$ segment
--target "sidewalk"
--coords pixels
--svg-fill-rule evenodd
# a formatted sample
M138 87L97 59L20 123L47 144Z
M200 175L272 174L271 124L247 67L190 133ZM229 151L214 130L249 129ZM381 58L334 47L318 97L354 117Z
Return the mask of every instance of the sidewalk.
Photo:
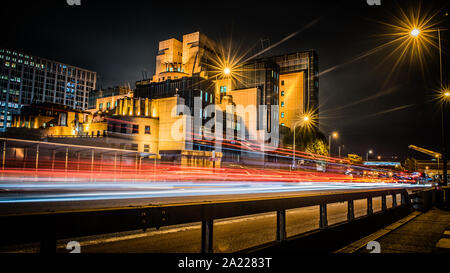
M338 251L338 253L369 253L371 250L366 249L367 244L372 241L379 242L381 249L381 253L435 253L450 252L450 212L434 208L425 213L415 212L401 220L366 237Z

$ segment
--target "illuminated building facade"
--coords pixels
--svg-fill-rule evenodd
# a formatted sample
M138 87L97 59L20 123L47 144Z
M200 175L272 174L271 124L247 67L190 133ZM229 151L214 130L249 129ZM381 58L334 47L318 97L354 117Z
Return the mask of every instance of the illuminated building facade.
M132 94L128 88L102 90L95 93L90 112L74 134L73 126L59 124L60 127L71 127L60 132L62 136L70 131L75 135L106 136L105 143L120 144L122 148L157 154L161 159L188 165L203 166L211 166L212 161L220 164L221 158L236 162L246 151L240 149L245 141L263 145L270 144L267 139L253 139L249 136L260 136L265 130L269 133L280 124L290 128L300 115L318 107L318 90L317 55L311 51L250 60L242 64L233 72L238 77L220 76L212 68L213 58L221 58L214 50L215 43L202 34L197 32L183 36L183 42L173 39L160 42L156 61L155 76L136 82L136 88ZM221 152L215 152L214 142L208 142L204 137L205 127L213 116L208 107L217 105L223 114L223 133L233 145L231 149L225 149ZM254 161L264 160L264 155L253 154L244 156ZM237 144L232 140L244 137L243 144ZM25 117L19 117L19 124L25 127ZM214 114L214 132L219 118ZM279 112L273 112L272 106L279 107ZM72 124L77 124L77 119L71 118ZM211 159L214 155L220 162ZM245 112L239 112L239 108L243 108ZM32 128L30 120L27 128ZM179 108L185 109L180 113ZM264 109L258 108L265 105Z
M105 115L104 122L107 126L107 131L106 135L110 138L125 139L132 145L130 149L142 152L148 152L156 154L163 160L190 166L213 167L213 162L210 160L213 154L211 149L206 149L198 142L194 144L192 133L188 128L187 124L193 122L184 115L179 115L172 113L178 106L187 104L185 100L182 96L169 96L151 99L147 98L122 98L117 101L117 106L112 113ZM220 166L222 153L215 153L216 161L214 161L216 167ZM208 96L203 95L204 99Z
M216 81L216 103L220 104L224 96L231 96L237 105L241 104L246 105L249 99L257 102L257 105L263 105L267 106L266 120L261 119L262 115L258 114L257 128L261 130L264 126L271 127L271 105L279 105L279 124L292 130L295 123L300 120L305 113L313 114L318 117L319 113L319 92L318 57L314 50L307 51L248 61L236 69L237 77L225 77ZM253 99L234 95L238 91L255 88L258 90L255 94L247 94L250 96L257 96Z
M244 127L246 131L245 137L252 135L261 135L261 131L267 130L270 134L273 123L293 129L293 124L302 119L303 113L313 113L318 116L318 92L319 88L318 73L318 56L313 50L251 60L230 69L234 76L221 75L217 68L217 59L221 57L217 45L211 40L199 32L183 36L183 42L173 39L160 42L156 62L155 75L150 79L136 82L135 98L145 98L151 100L155 100L177 96L183 98L185 104L192 112L194 108L194 97L199 97L202 101L202 108L212 104L218 105L224 113L224 132L230 130L239 131ZM242 107L248 110L240 116L229 109L235 109ZM194 150L208 150L208 148L194 146ZM278 107L278 112L273 112L272 106ZM260 111L260 106L267 107ZM265 141L258 140L260 145ZM274 120L273 114L278 115Z
M0 131L5 131L12 123L12 115L20 113L21 108L25 105L29 105L35 103L48 103L66 106L72 109L81 110L86 110L88 107L88 101L89 93L95 89L97 76L95 72L61 63L5 49L0 49L0 89L1 93L0 104Z
M216 48L215 43L205 35L199 32L194 32L183 36L182 42L174 38L160 42L156 60L155 74L151 81L154 82L161 82L167 80L174 80L195 75L205 78L209 77L208 68L216 54L213 49Z
M222 103L223 97L226 96L230 97L236 105L242 105L246 107L250 105L254 105L257 111L256 116L256 125L246 123L246 128L252 128L256 126L255 130L261 130L266 129L270 131L271 125L271 113L272 105L278 105L279 95L279 78L280 80L279 66L271 59L258 59L247 62L238 68L238 79L226 78L216 81L216 104ZM258 106L267 106L265 113L259 111Z
M50 103L39 103L37 104L33 104L22 107L21 112L13 115L11 127L7 131L14 130L14 128L35 129L40 131L40 138L51 137L70 137L84 135L88 134L89 125L93 120L93 116L89 113L84 111L71 109L69 107ZM103 129L96 132L96 135L103 135L106 129ZM91 129L95 127L92 125Z
M99 89L95 90L89 94L88 105L88 109L94 109L98 108L98 104L102 104L102 110L108 109L112 109L111 105L108 105L108 98L113 101L120 98L125 97L129 97L133 96L133 90L128 86L115 86L117 87L112 87L104 89Z
M313 50L299 52L273 57L273 59L280 68L279 104L280 106L280 124L293 129L294 123L299 120L304 113L314 113L318 118L319 114L319 70L317 53Z

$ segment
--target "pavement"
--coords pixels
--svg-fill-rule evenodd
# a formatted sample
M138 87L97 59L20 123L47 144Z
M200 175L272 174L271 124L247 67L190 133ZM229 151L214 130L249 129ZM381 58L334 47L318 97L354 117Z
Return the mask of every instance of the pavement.
M336 253L450 253L450 211L441 210L436 207L424 213L418 212L414 212L397 222L374 233L337 251Z

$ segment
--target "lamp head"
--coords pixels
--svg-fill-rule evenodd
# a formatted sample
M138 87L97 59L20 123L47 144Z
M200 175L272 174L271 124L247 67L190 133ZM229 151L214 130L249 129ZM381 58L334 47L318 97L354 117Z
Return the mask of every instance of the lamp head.
M420 30L416 28L415 28L411 30L410 35L414 37L418 37L420 34Z

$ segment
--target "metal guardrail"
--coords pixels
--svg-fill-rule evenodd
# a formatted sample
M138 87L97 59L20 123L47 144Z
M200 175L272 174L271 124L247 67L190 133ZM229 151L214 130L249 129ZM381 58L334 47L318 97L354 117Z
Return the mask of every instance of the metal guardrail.
M152 228L198 222L202 222L201 241L201 253L213 253L213 238L214 220L273 212L277 213L277 227L276 236L278 243L287 240L286 229L286 210L314 206L320 206L320 229L328 229L327 204L343 202L348 202L347 222L355 221L354 200L367 199L367 215L373 215L373 198L380 197L382 202L381 213L387 212L386 196L392 196L392 209L397 208L397 194L401 195L401 206L411 207L410 197L405 189L391 189L389 190L376 190L361 192L334 193L295 197L275 198L267 198L248 200L184 204L156 205L141 207L91 210L68 212L39 213L24 215L8 215L0 216L0 226L2 230L0 237L0 245L5 246L19 244L40 242L40 251L44 253L56 253L56 240L136 230Z

